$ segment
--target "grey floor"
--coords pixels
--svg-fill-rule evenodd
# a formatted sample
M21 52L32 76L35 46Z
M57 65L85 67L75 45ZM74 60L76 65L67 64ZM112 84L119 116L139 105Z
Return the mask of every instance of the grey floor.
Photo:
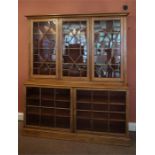
M136 155L136 138L135 133L130 133L130 136L132 140L132 144L129 146L128 147L124 146L104 145L102 144L94 144L78 142L70 141L59 140L51 139L40 138L24 136L21 134L21 130L23 126L23 122L19 122L19 147L18 145L19 151L19 155Z

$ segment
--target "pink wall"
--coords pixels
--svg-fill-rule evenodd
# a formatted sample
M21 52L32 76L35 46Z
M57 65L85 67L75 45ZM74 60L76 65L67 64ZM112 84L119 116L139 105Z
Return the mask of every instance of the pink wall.
M28 25L27 20L25 16L27 15L52 14L69 14L94 13L117 12L123 12L122 7L123 4L127 4L129 8L128 10L130 14L128 17L128 36L127 40L128 48L128 81L130 93L130 117L129 115L130 121L135 122L136 120L136 4L135 0L19 0L19 6L18 4L19 10L19 35L18 33L19 41L19 56L18 54L19 67L18 71L19 71L19 106L19 112L23 112L23 82L27 80L28 80L28 75L29 71L28 69L29 65L28 61L29 63L28 57L29 59L28 50Z

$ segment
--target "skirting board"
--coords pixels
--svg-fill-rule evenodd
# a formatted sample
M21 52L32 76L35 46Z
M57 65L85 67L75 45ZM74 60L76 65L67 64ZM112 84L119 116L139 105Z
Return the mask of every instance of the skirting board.
M128 125L128 130L131 131L136 131L136 123L134 122L129 122ZM23 121L24 119L24 114L20 112L18 114L18 119L19 121Z
M136 123L134 122L129 122L128 125L128 130L131 131L136 131Z
M24 119L24 114L21 112L19 112L18 115L18 121L23 121Z

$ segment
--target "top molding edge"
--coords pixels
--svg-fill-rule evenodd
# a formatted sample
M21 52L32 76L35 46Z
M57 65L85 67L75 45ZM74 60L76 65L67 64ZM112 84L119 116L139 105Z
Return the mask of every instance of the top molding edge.
M81 17L110 17L108 16L113 17L124 16L128 16L129 14L129 12L121 12L119 13L98 13L84 14L55 14L41 15L26 15L25 17L29 18L27 19L40 18L51 18L49 17L54 18L61 18L59 17L63 18L61 17L66 18L71 18L75 17L73 18L78 17L76 18Z

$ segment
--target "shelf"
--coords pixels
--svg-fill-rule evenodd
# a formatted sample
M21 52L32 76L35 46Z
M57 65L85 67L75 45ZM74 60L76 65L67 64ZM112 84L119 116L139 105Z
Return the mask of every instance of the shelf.
M37 47L39 48L33 48L33 50L56 50L56 46L55 48L43 48Z
M111 104L111 102L108 104L112 105L116 105L117 106L121 105L125 106L125 103L121 102L112 102Z
M87 110L80 111L78 110L76 114L78 118L80 115L82 117L91 118L92 114L92 112L90 111L85 111Z
M89 110L77 109L77 113L78 111L81 112L79 111L84 112L95 112L102 113L100 112L107 113L110 111L106 111L96 110L92 110L94 109Z
M49 33L45 32L43 32L43 34L50 35L51 35L51 36L56 34L56 32ZM35 35L40 35L40 33L32 33Z
M103 103L96 103L98 102L94 103L93 103L92 107L93 105L93 110L98 111L108 111L109 109L109 105L106 103L101 102Z
M79 62L73 63L75 62L69 63L64 63L64 62L61 64L66 65L80 65L87 66L87 63L77 63Z
M111 31L107 31L103 33L117 34L121 33L119 32L121 31L113 31L115 32ZM98 32L93 33L95 34L99 34L104 31L100 31Z
M30 114L35 115L39 115L40 113L40 109L36 106L27 106L26 109L26 114L29 114L32 115Z
M41 108L40 116L42 117L43 116L54 116L55 114L55 109L53 108Z
M101 110L87 109L77 109L77 113L78 111L81 112L79 111L84 112L91 112L104 113L108 113L111 114L109 113L120 114L125 114L125 112L123 111L109 111Z
M28 115L34 115L39 116L40 114L40 112L32 112L28 111L27 114Z
M92 116L93 114L92 119L104 119L105 120L109 118L108 112L94 112L93 111Z
M89 99L87 98L81 98L77 100L77 103L87 103L91 104L92 102L90 98Z
M27 99L26 102L26 106L30 105L34 106L38 106L36 107L40 106L40 102L39 99Z
M110 101L110 105L125 105L125 102L124 101L116 100L112 100L114 101Z
M41 96L41 100L44 101L54 101L54 97L50 96L46 95L48 96Z
M60 116L58 115L65 116L70 116L70 109L63 109L65 108L61 109L63 108L59 109L61 108L56 108L55 111L55 115L58 116L56 115Z
M88 121L93 120L89 117L79 116L75 117L77 118L77 120L79 119L90 120Z
M55 117L60 118L70 118L70 116L62 115L55 115Z
M126 106L124 105L111 105L110 103L109 108L110 106L110 111L123 112L127 111L126 110Z
M107 100L107 102L103 101L104 102L100 101L97 101L93 100L95 101L90 101L86 99L79 99L81 100L77 100L77 106L79 104L83 105L81 104L88 104L92 105L90 104L96 105L97 104L99 106L105 105L116 106L125 106L125 103L121 102L110 103L109 104Z
M110 119L110 122L125 122L127 120L123 119Z
M91 103L90 102L86 103L85 101L85 103L81 102L77 102L77 104L76 109L79 110L91 110Z
M70 102L70 99L68 97L64 96L56 96L55 102L56 101L61 101Z
M42 106L38 105L26 105L26 107L35 108L40 108Z
M55 105L55 104L54 100L41 100L41 107L54 107Z
M28 100L39 100L40 99L38 95L35 95L27 97Z
M57 107L53 106L49 107L51 106L39 106L31 105L27 105L26 107L39 108L53 109L58 109L67 110L71 110L69 108Z
M45 61L47 62L43 61L34 61L33 64L36 64L34 63L39 64L51 64L56 65L56 61L52 61L52 60L49 62ZM33 67L36 68L38 67Z
M93 65L98 66L111 66L109 65L116 66L120 66L120 64L116 64L110 63L106 64L98 63L99 64L96 63Z
M100 99L96 99L98 100L93 99L92 103L95 104L100 104L103 105L101 104L106 105L108 104L108 100L104 101L106 100Z
M70 106L70 101L56 101L55 103L55 107L58 108L65 108L63 109L68 108L69 110Z
M125 114L125 112L123 111L109 111L109 113L120 114Z
M81 103L82 105L82 103L85 104L91 104L96 105L94 104L104 105L108 105L108 101L106 102L101 100L99 101L93 100L92 102L90 98L90 100L86 99L79 99L81 100L77 100L77 104ZM124 104L123 103L123 105L124 105Z
M121 113L111 112L110 115L110 119L115 119L122 120L126 120L126 118L125 113Z

